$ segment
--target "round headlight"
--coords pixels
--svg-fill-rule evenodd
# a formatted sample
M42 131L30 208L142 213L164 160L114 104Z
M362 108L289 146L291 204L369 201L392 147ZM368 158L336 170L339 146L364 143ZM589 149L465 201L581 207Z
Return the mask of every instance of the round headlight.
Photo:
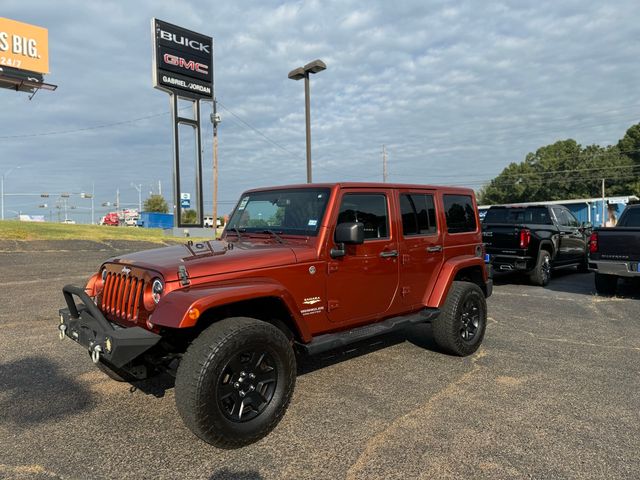
M159 279L155 279L152 284L152 295L153 299L156 304L160 301L161 296L163 292L164 286L161 280Z
M101 274L102 280L104 283L106 280L107 275L107 271L106 268L102 270L102 276Z

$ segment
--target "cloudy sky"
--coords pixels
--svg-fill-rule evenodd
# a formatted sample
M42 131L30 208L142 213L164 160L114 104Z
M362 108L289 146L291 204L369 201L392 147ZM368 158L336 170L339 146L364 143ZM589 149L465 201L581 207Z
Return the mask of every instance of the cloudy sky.
M55 205L54 194L96 190L96 202L113 201L119 187L122 203L137 204L138 194L132 184L142 184L143 199L162 182L163 193L171 192L172 152L168 94L151 88L151 17L155 17L215 37L216 92L222 116L219 139L221 214L230 210L242 189L306 181L303 83L288 80L287 72L316 58L324 59L328 70L311 77L313 181L382 181L382 144L388 152L390 182L467 185L476 188L541 145L571 137L583 144L614 144L631 124L640 121L640 12L637 1L482 1L295 1L63 1L3 0L0 16L49 28L50 83L59 85L57 92L39 92L30 102L26 94L0 90L0 174L5 174L5 213L8 218L17 211L42 214L41 198L14 194L50 192L49 204ZM211 124L204 127L205 209L211 209ZM72 198L78 220L88 221L88 200ZM202 110L207 117L212 107L207 103Z

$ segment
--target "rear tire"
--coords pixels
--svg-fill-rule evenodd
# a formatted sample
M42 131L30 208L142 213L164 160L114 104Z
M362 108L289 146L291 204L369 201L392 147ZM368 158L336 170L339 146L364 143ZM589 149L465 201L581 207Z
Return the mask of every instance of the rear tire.
M542 286L546 286L549 282L551 275L551 256L549 252L545 250L540 250L535 268L531 272L529 276L531 282L535 285Z
M582 262L578 265L577 270L580 273L589 273L590 271L588 267L588 258L585 254L585 257Z
M486 317L487 313L486 300L482 291L476 284L470 282L454 281L450 289L441 313L433 322L433 335L438 346L447 353L459 356L466 356L475 352L479 347L483 339L486 327Z
M237 448L257 441L268 434L278 423L283 416L290 401L296 380L296 361L290 342L281 330L271 324L251 318L238 317L225 319L210 326L195 339L184 354L176 374L175 392L177 408L186 425L193 433L206 442L221 448Z
M608 296L615 295L617 289L617 285L618 277L614 275L610 275L595 273L595 285L596 291L599 295Z

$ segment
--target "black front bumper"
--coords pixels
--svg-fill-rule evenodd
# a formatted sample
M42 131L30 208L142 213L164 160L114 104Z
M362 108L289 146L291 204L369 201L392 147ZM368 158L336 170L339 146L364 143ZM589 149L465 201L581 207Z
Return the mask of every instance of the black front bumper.
M60 318L59 331L65 336L85 347L97 358L102 358L117 367L122 367L138 357L159 342L161 336L140 327L124 328L107 320L92 300L82 288L70 285L63 287L63 293L67 304L67 308L59 310ZM82 304L76 306L74 296L81 300Z

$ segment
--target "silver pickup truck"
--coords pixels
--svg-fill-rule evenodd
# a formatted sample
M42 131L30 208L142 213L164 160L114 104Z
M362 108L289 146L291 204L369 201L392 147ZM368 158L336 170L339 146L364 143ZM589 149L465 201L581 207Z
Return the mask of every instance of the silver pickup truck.
M595 229L592 233L589 240L589 256L588 265L589 269L595 272L595 288L598 293L604 295L615 295L619 278L640 278L640 204L628 205L620 218L616 227Z

